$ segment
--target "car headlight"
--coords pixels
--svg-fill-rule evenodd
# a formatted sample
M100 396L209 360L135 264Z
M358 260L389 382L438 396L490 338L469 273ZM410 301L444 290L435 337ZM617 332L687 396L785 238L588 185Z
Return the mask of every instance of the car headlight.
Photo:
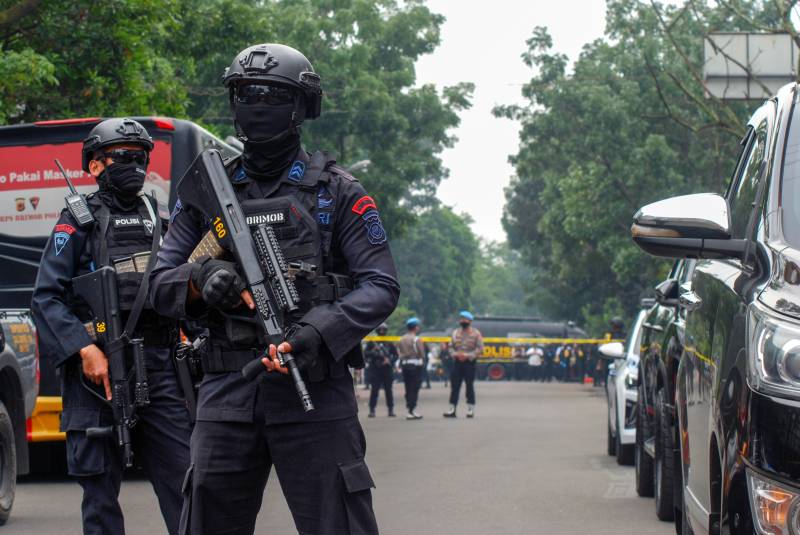
M748 315L749 351L748 367L751 386L758 391L779 396L796 398L800 397L800 326L777 318L763 310L759 305L750 306Z
M763 535L800 535L800 495L797 491L763 477L748 469L747 474L748 486L755 527L758 534Z

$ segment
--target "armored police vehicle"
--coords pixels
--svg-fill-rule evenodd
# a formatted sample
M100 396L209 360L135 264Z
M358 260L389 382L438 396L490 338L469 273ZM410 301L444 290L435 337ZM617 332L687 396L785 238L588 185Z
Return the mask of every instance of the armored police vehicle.
M64 206L64 198L68 191L65 180L54 160L58 159L79 193L89 193L97 189L95 180L82 170L81 159L82 142L91 129L104 118L79 118L0 127L0 274L0 324L7 335L19 337L25 334L27 340L35 341L34 325L29 321L29 306L42 250ZM238 154L236 149L190 121L156 117L135 117L148 131L153 138L154 144L144 190L157 198L162 217L167 217L174 202L173 178L179 178L197 155L206 148L217 148L225 157ZM32 447L32 471L47 471L47 464L64 456L50 455L39 446L64 441L64 435L59 432L61 401L58 380L53 366L47 362L40 362L40 385L32 414L13 407L12 418L30 418L27 423L27 441ZM20 459L28 459L24 441L17 440L16 456ZM6 391L0 356L0 401ZM2 517L3 485L0 479L0 517ZM0 442L0 474L4 474L2 460L3 446ZM0 436L2 436L2 413L0 409ZM31 331L22 334L22 324Z

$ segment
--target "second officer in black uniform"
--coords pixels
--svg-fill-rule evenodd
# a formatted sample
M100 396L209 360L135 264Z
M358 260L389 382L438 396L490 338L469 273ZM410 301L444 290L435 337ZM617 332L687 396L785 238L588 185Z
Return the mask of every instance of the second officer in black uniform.
M76 299L71 290L71 279L104 266L113 267L117 274L119 302L124 323L133 308L153 246L158 244L164 226L158 218L155 199L142 195L142 189L153 141L143 126L132 119L108 119L95 126L83 144L82 168L96 178L100 190L88 197L88 206L96 221L81 226L67 210L63 211L44 250L33 294L32 307L42 358L52 360L61 376L63 407L60 430L66 432L68 471L83 487L82 515L84 534L124 534L124 521L118 500L123 470L122 454L113 437L88 438L86 429L110 426L113 421L112 410L101 398L111 398L108 362L105 354L93 341L83 323L91 318L87 307ZM177 534L182 505L181 482L189 463L190 419L173 370L171 352L178 339L177 321L160 315L144 304L131 338L143 338L150 404L138 410L138 421L132 431L133 449L136 459L153 485L169 534ZM147 303L144 292L139 302Z
M372 479L364 460L365 437L357 417L357 404L348 366L362 367L361 340L393 311L399 296L398 278L376 204L356 179L343 170L324 152L309 154L301 147L300 124L320 114L321 95L320 80L307 59L295 49L276 44L255 45L240 52L224 75L239 137L244 141L244 155L227 164L230 179L249 224L269 223L274 229L287 262L305 262L317 267L316 275L296 278L301 310L288 321L294 326L279 350L292 352L305 377L316 410L304 413L290 378L276 370L253 381L246 380L240 370L265 350L267 341L251 322L250 298L233 263L203 256L194 263L186 262L210 225L196 210L178 201L152 277L151 298L155 308L175 318L193 317L210 329L203 361L205 376L199 388L197 420L192 440L192 469L187 475L183 526L192 534L253 534L268 476L273 466L299 533L312 535L372 534L378 531L371 500ZM263 359L268 369L277 370L273 360Z
M395 417L394 408L394 400L392 388L395 365L398 359L398 352L394 343L387 341L370 341L365 347L365 357L371 370L370 381L369 417L374 417L380 390L384 389L388 413L388 417ZM377 336L386 336L389 328L384 322L376 330Z

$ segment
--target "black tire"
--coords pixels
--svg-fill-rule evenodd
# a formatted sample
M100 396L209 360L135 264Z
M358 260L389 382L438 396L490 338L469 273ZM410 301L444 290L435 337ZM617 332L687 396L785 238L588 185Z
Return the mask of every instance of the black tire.
M642 391L640 389L637 404L636 427L636 439L634 451L635 479L637 494L641 497L652 497L654 493L653 468L653 459L644 451L644 445L647 435L646 419L644 413L644 404Z
M666 403L664 389L660 387L656 396L656 415L655 422L656 430L654 470L654 483L656 515L661 521L674 521L674 459L672 443L672 436L673 432L664 413Z
M1 401L0 403L0 525L4 525L9 518L15 497L16 475L17 464L13 426L9 414Z
M617 414L617 430L615 447L616 453L616 459L618 464L624 466L629 466L634 464L635 444L621 444L621 429L619 419Z
M607 454L610 456L616 456L616 441L614 436L611 430L610 414L608 414L607 419ZM607 414L609 411L607 408ZM610 408L610 402L609 405Z

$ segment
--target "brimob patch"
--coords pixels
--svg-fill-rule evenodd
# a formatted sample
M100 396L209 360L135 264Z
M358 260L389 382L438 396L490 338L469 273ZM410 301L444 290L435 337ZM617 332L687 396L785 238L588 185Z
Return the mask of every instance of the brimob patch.
M75 231L74 227L68 224L56 224L54 231L54 247L56 256L60 255L60 254L69 240L71 236Z
M305 172L306 167L304 162L300 161L295 161L293 164L288 176L289 179L296 182L302 180Z
M352 211L358 215L363 216L367 210L373 209L377 211L377 207L371 196L365 195L356 201L352 207Z
M238 183L243 181L248 178L243 166L239 166L237 170L236 170L230 180L234 183Z
M362 219L364 220L369 242L373 245L381 245L387 241L387 236L377 211L373 209L362 215Z

